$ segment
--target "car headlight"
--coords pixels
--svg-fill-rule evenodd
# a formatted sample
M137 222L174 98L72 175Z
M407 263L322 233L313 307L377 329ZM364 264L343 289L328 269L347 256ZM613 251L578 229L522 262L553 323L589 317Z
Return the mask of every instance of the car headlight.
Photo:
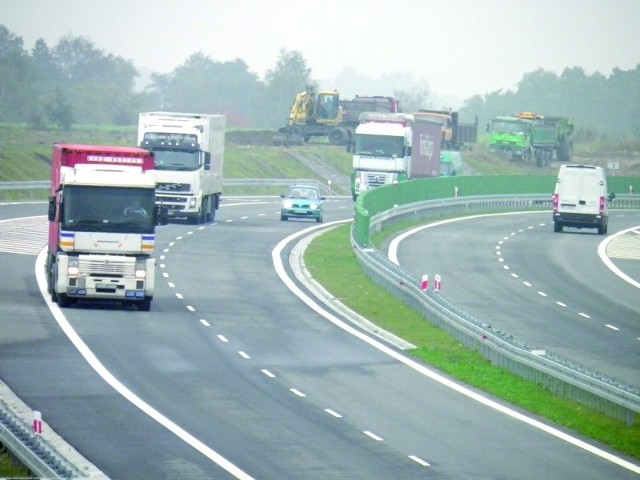
M310 209L314 210L319 208L319 205L314 203L313 203L309 205Z
M292 200L287 199L282 202L282 208L287 209L291 208L293 204Z

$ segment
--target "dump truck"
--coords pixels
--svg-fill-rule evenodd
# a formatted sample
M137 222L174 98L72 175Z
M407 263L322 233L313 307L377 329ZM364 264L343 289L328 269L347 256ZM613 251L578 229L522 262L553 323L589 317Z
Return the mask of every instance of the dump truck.
M277 133L272 140L272 145L301 145L313 138L327 138L331 145L350 145L353 140L354 131L359 122L359 115L364 112L400 112L399 102L392 97L378 96L357 96L351 100L342 100L337 90L329 90L316 92L314 86L307 86L304 92L297 94L291 107L287 125L279 129Z
M442 127L441 148L444 150L470 150L477 140L478 126L478 118L476 115L473 123L465 123L460 121L458 112L450 110L435 110L421 109L412 114L417 118L422 118L441 123Z
M167 223L166 210L155 205L154 157L151 152L138 148L66 144L54 144L52 157L51 194L48 207L49 228L47 257L45 265L48 294L62 308L82 300L99 300L116 301L137 306L139 310L148 311L154 296L155 260L153 256L155 244L155 226Z
M353 166L351 188L353 200L360 194L382 185L402 182L412 179L439 176L441 123L423 118L417 118L410 114L396 113L362 113L360 117L360 123L356 129L353 148Z
M190 224L198 224L213 221L220 204L222 192L226 117L222 115L191 113L161 112L139 113L138 146L153 152L155 156L156 202L166 207L170 218L185 218Z
M530 112L522 112L511 116L500 116L493 118L487 126L487 130L490 134L489 147L490 151L506 156L512 160L527 163L534 161L538 167L549 166L554 157L561 162L570 162L573 152L573 134L574 126L573 121L570 117L546 116Z

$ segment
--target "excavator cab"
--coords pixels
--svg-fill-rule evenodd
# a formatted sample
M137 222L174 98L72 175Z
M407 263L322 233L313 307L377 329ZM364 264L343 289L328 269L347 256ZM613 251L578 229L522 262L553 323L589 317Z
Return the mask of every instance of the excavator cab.
M319 93L317 98L316 119L317 123L324 124L332 124L340 122L340 115L339 96L336 91L324 91Z

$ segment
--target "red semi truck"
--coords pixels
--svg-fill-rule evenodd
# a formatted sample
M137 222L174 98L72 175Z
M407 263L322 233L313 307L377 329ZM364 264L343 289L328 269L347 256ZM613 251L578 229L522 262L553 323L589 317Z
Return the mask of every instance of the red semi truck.
M51 192L48 211L49 229L48 252L45 266L49 295L61 307L66 307L80 300L113 300L136 305L139 310L149 311L154 293L155 260L153 256L155 243L155 225L166 224L166 209L155 206L154 158L152 152L139 148L66 144L54 144L52 159Z

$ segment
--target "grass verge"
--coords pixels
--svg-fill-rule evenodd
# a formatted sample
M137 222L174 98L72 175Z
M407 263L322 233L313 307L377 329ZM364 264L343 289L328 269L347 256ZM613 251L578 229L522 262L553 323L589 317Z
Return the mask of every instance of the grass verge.
M408 354L465 383L504 400L509 403L608 446L624 454L640 459L640 424L628 426L575 402L557 396L535 383L523 380L507 371L494 366L477 352L463 346L445 332L432 325L419 314L370 280L359 266L349 240L349 224L329 231L318 237L310 244L305 253L305 263L313 277L337 298L350 308L384 329L394 333L417 347ZM340 271L345 274L337 276L335 271Z

